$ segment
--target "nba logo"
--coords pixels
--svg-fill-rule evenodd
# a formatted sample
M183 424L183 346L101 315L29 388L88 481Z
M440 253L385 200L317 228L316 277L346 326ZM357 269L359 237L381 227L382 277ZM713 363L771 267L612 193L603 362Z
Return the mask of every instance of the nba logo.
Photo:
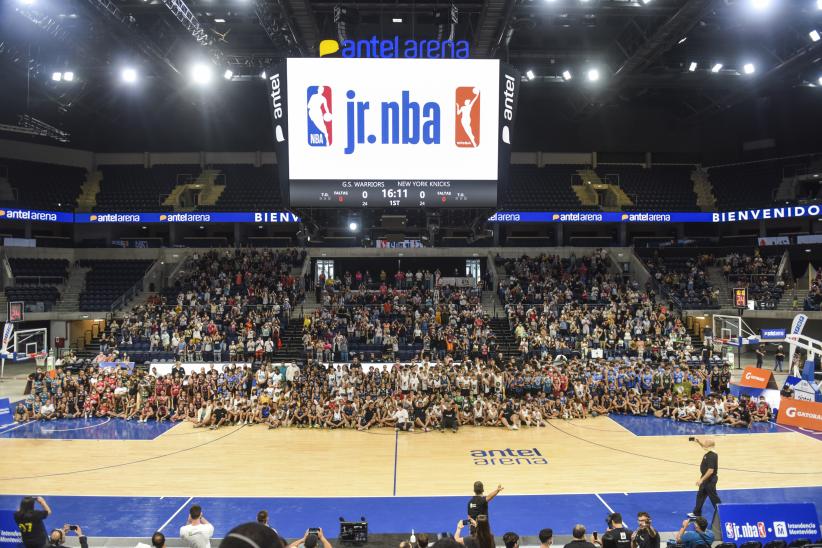
M475 148L479 146L480 130L480 92L479 88L466 86L456 88L455 96L456 110L455 137L455 143L457 147L466 148Z
M763 522L758 522L757 525L759 535L761 538L765 538L767 536L767 532L765 526Z
M332 131L333 127L332 117L332 91L330 87L326 86L308 86L307 91L307 123L308 145L316 147L327 147L331 145L333 141Z

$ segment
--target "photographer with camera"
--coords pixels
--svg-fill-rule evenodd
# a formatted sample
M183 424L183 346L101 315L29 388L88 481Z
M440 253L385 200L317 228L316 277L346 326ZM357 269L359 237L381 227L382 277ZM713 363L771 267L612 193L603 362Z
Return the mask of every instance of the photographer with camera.
M478 515L476 519L470 518L467 520L462 520L458 521L454 536L454 540L466 548L495 548L495 543L493 535L491 532L488 516L484 515ZM461 531L466 525L470 525L472 533L469 537L461 537Z
M660 548L660 537L658 533L652 525L652 521L650 515L646 512L642 511L637 514L638 526L631 539L631 544L632 548Z
M77 535L81 548L88 548L87 536L83 535L82 530L79 525L71 525L65 524L62 529L54 529L51 533L49 539L49 546L64 546L67 534L72 530Z
M211 548L210 540L214 533L214 526L203 517L202 508L198 505L192 505L189 510L189 517L185 525L180 528L180 537L185 544L191 548Z
M624 526L622 522L622 517L620 513L615 512L608 515L606 519L607 530L602 537L602 548L631 548L632 531Z
M715 539L713 532L708 527L708 523L707 519L701 516L684 520L681 527L676 536L676 542L681 544L686 548L694 548L699 545L710 547ZM694 527L692 531L686 531L690 523L693 523Z

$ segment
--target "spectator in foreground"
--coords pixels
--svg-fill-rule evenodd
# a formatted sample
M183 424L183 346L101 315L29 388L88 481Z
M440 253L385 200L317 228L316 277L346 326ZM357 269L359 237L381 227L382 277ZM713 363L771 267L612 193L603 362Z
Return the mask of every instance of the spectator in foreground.
M22 542L26 548L42 548L47 542L47 536L44 523L44 519L51 514L51 510L43 497L23 497L20 503L19 510L14 513L14 518L21 532ZM43 510L36 510L34 506L36 501L41 506Z
M538 535L540 542L540 548L548 548L552 545L553 541L553 532L551 528L545 528L540 530Z
M152 535L151 544L152 548L165 548L166 539L164 534L158 531Z
M202 513L202 508L198 505L192 505L189 511L189 517L186 524L180 528L180 537L186 545L192 548L211 548L210 540L214 533L214 526L206 520Z
M235 527L227 533L220 545L221 548L285 548L285 543L274 530L258 522L249 522Z
M702 545L711 546L715 539L713 533L708 527L708 522L706 518L702 516L697 516L692 522L690 518L683 521L681 527L676 536L677 543L681 543L686 548L693 548L698 545ZM693 530L687 530L690 523L694 525Z
M88 548L87 536L83 535L82 530L79 525L71 525L65 524L62 529L54 529L49 536L49 546L63 546L66 540L66 536L70 531L74 531L78 538L81 548Z
M469 518L473 531L473 535L463 538L461 536L461 532L464 526L464 520L459 520L457 526L454 536L454 540L467 548L495 548L495 541L490 529L490 525L487 515L480 515L475 519Z
M302 538L295 541L288 545L288 548L296 548L300 547L309 548L316 548L318 544L322 544L322 548L332 548L331 544L325 537L321 528L317 528L317 532L312 532L309 528Z
M506 548L519 548L519 535L514 532L506 532L503 536L503 541Z
M595 544L590 542L585 539L585 534L586 530L583 524L576 524L572 532L573 540L565 545L566 548L596 548Z
M652 521L650 515L646 512L642 511L637 514L637 520L638 526L632 537L632 548L660 548L660 537L658 533L652 525Z
M621 513L615 512L608 515L608 528L607 532L603 534L602 541L603 548L631 548L632 531L623 526Z
M417 547L420 548L427 548L428 545L430 541L429 536L429 535L425 533L421 533L417 535L416 534L417 542Z

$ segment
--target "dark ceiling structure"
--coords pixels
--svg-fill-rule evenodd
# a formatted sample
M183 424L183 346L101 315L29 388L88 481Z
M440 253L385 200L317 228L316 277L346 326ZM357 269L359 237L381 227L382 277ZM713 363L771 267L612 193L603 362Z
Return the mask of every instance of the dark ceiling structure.
M822 40L813 31L822 32L821 0L454 0L450 1L306 0L5 0L0 6L0 66L5 84L0 92L0 123L13 124L17 117L28 114L73 134L75 143L93 147L140 148L178 144L182 148L221 146L271 148L259 75L273 61L290 56L316 56L320 39L402 38L467 40L474 58L500 58L527 74L522 101L555 105L556 118L563 127L585 127L586 120L600 120L604 113L627 109L659 109L675 123L697 126L711 116L768 98L783 97L787 90L800 90L804 103L822 103ZM192 88L192 63L203 63L214 71L214 83L208 91ZM121 82L123 67L128 67L135 82ZM71 81L54 75L71 72Z

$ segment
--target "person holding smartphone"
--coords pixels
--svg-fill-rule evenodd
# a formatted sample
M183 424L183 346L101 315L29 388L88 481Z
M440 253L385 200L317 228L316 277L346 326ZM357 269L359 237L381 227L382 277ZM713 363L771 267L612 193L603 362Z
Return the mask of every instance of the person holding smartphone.
M65 543L66 537L70 532L74 532L77 535L81 548L88 548L88 543L87 538L83 533L79 525L73 525L65 524L62 529L56 529L51 532L49 539L49 546L63 546Z
M41 548L46 545L48 540L44 523L45 518L51 514L51 509L42 497L29 497L22 498L18 511L14 513L14 518L20 530L23 544L27 548ZM41 506L42 510L35 509L35 502Z
M660 537L658 533L653 527L651 517L647 512L642 511L637 514L637 519L638 527L634 532L631 539L632 543L632 548L660 548Z
M490 524L488 520L488 515L478 515L476 519L470 518L458 521L454 536L454 540L467 548L495 548L495 541L490 529ZM461 536L462 529L469 524L473 532L470 536L466 537Z
M309 528L306 532L303 537L289 544L287 548L298 548L302 547L307 548L316 548L318 543L322 545L322 548L332 548L331 543L326 538L323 533L322 528Z

